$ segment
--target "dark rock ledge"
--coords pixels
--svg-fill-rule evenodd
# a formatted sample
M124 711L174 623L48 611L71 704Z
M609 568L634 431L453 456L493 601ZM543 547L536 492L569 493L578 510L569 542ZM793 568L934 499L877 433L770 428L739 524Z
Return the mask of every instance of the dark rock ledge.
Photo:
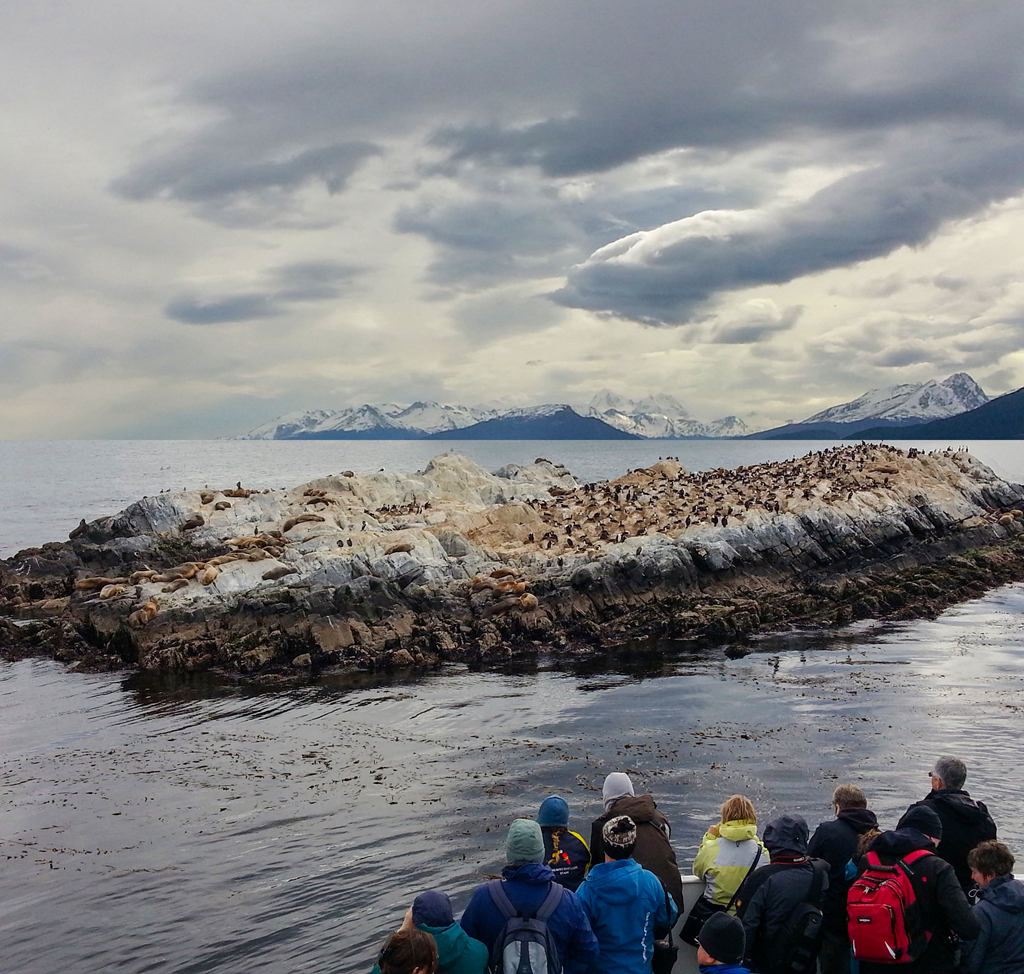
M671 459L605 484L578 484L564 468L545 460L488 474L464 457L446 453L415 474L335 475L285 491L199 490L145 497L117 515L81 524L68 540L25 550L0 564L0 655L46 655L81 669L216 670L249 677L301 676L327 669L407 667L458 661L482 666L529 653L580 654L648 636L734 641L752 633L794 625L839 625L861 617L922 617L1024 576L1024 486L1005 482L968 453L904 451L881 445L862 444L813 453L791 461L691 474Z

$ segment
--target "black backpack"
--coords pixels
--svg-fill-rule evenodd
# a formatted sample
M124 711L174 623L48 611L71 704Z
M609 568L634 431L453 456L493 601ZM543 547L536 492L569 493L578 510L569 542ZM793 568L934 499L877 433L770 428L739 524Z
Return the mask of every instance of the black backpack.
M492 880L488 885L488 890L495 904L505 917L506 921L491 951L489 969L494 974L561 974L562 967L557 948L547 922L558 907L563 894L563 887L553 881L545 898L532 916L525 916L519 913L506 894L501 880Z
M806 899L797 906L785 929L785 946L779 970L789 974L813 974L821 944L823 929L823 916L821 908L822 890L827 863L812 861L813 875Z

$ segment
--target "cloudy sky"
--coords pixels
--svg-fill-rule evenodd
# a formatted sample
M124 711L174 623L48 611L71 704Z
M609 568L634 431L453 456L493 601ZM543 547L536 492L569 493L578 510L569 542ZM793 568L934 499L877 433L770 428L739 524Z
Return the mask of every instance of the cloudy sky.
M800 418L871 389L969 371L991 396L1024 386L1024 5L1017 2L805 0L400 0L180 0L176 4L117 0L4 0L0 17L3 152L0 156L1 437L212 436L240 432L291 410L418 398L473 404L584 403L603 387L631 397L671 392L700 420L736 413L754 428Z

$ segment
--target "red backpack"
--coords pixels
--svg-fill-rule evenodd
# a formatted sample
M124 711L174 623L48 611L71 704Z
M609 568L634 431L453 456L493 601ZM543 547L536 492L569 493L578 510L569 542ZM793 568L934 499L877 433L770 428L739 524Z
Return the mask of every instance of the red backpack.
M925 929L920 916L921 910L915 886L917 875L911 867L918 860L932 853L921 848L890 865L884 865L876 852L867 852L867 866L852 884L847 895L848 932L855 959L876 963L910 963L919 958L927 946L932 932Z

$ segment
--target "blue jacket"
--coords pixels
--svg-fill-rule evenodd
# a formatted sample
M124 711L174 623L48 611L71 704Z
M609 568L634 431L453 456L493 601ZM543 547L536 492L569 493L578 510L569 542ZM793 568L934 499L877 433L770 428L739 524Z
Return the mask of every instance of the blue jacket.
M665 891L657 877L630 858L618 861L595 864L577 891L577 895L600 945L600 955L591 965L591 971L601 974L650 974L653 956L654 927L666 928L674 922L677 912L671 897L667 897Z
M598 943L575 893L563 887L561 901L548 922L548 927L556 943L563 969L568 974L582 974L598 954ZM503 869L504 891L517 910L524 914L532 914L540 907L554 879L552 871L546 864L532 862ZM476 889L460 920L460 924L469 936L481 941L490 953L505 924L505 918L493 900L485 883Z
M751 974L749 968L739 965L700 965L699 969L702 974Z
M965 974L1018 974L1024 970L1024 883L1008 875L994 877L987 886L981 888L973 911L981 929L979 937L964 943L961 964Z

